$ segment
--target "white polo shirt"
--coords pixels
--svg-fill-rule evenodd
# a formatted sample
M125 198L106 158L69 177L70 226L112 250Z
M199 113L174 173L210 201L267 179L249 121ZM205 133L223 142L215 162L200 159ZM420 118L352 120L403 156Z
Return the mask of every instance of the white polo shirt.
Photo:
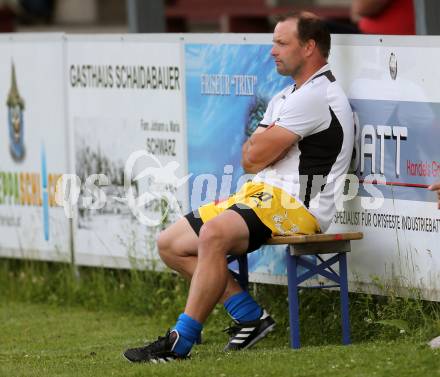
M259 172L254 178L254 182L264 182L282 189L290 194L303 204L317 219L323 233L327 230L336 211L335 202L339 197L344 186L342 179L348 170L353 150L354 136L354 124L352 111L347 98L330 71L329 66L325 65L298 89L293 85L287 87L272 98L261 122L262 125L270 125L274 123L300 136L300 141L292 147L283 159Z

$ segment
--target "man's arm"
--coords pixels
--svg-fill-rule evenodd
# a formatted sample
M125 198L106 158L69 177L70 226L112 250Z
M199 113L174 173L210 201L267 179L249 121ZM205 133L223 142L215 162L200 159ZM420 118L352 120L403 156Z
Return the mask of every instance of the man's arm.
M439 210L440 208L440 183L436 183L429 186L428 189L432 191L436 191L437 192L438 206Z
M285 156L292 145L298 142L300 137L294 133L282 127L274 125L272 125L265 129L259 127L246 142L243 146L242 151L242 165L245 171L249 173L257 173Z
M250 170L251 169L250 165L251 165L249 161L248 160L247 155L250 143L250 138L255 135L266 131L269 126L261 126L261 125L257 127L253 133L243 145L242 148L242 157L241 164L244 168L245 172L252 173L251 171L246 168L247 166ZM253 170L257 169L257 167L253 167L255 168L251 170ZM258 171L262 170L262 168L258 170Z

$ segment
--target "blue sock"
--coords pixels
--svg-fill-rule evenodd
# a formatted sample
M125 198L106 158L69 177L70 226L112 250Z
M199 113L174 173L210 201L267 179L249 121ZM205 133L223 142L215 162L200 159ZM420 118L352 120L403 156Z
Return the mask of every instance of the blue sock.
M232 318L239 322L247 322L256 320L260 318L263 312L262 308L259 305L245 290L230 297L225 301L224 306L225 308Z
M175 328L172 330L177 330L179 335L179 339L173 351L182 356L187 355L190 351L193 345L198 339L202 329L203 325L186 314L182 313L178 318Z

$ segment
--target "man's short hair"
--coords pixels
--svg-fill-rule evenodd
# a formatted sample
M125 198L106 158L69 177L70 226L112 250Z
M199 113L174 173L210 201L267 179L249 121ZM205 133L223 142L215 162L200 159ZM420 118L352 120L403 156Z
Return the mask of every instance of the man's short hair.
M327 59L329 55L330 49L331 39L329 30L325 21L317 16L309 12L299 11L293 11L282 16L277 19L278 22L282 22L291 19L297 19L297 24L298 38L302 43L306 43L310 39L314 40L322 56Z

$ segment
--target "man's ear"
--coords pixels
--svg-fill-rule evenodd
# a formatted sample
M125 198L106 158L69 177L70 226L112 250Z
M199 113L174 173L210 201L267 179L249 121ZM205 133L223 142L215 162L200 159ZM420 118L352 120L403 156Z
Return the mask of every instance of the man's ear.
M311 56L313 53L316 47L316 41L312 39L309 39L305 44L305 52L307 57Z

